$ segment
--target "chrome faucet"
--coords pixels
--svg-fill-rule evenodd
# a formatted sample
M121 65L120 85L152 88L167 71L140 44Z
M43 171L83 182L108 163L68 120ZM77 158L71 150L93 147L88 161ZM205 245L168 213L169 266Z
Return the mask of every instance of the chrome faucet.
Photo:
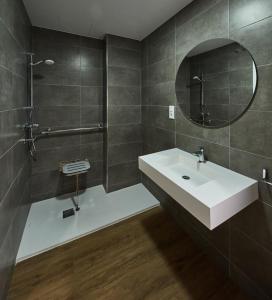
M197 161L200 163L205 163L206 161L204 153L204 148L202 147L200 147L200 149L192 154L195 156L197 156L199 160Z

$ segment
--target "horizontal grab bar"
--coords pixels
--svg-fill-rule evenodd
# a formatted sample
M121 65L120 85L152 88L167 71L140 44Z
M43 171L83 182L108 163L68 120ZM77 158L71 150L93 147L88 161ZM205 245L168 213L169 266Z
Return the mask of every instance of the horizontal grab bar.
M268 185L272 186L272 182L271 182L267 180L268 170L264 168L263 167L262 174L262 182Z
M268 185L272 186L272 183L266 180L263 180L262 182Z
M51 128L47 129L49 130L43 131L39 134L42 136L47 135L45 136L54 135L62 134L75 133L88 132L100 130L104 129L103 125L99 124L98 126L85 128L73 128L69 129L53 130Z

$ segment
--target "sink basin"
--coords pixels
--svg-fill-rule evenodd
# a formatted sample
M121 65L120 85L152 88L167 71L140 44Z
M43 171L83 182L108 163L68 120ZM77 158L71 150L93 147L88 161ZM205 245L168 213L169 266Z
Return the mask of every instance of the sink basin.
M139 169L149 177L168 194L201 222L211 230L215 228L227 220L253 202L258 199L258 182L255 180L230 170L208 161L205 163L199 163L198 158L187 152L176 148L139 157Z

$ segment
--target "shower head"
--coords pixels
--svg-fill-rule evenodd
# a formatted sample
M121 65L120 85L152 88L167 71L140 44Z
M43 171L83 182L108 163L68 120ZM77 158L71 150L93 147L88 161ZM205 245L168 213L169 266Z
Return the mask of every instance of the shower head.
M52 65L56 62L54 60L48 59L44 59L46 60L42 60L34 63L31 63L31 66L36 66L43 63L47 65Z
M206 80L201 79L199 76L195 76L194 75L193 80L198 80L199 82L203 82Z
M55 64L55 61L53 60L48 59L43 61L45 62L44 63L47 65L51 65Z
M202 81L198 76L194 76L193 79L194 80Z

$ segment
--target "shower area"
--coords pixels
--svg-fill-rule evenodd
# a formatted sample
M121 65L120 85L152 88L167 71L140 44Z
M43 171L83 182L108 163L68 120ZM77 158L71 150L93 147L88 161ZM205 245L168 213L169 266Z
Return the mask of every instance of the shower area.
M28 102L26 108L25 138L21 140L26 145L31 167L31 206L17 258L17 262L87 234L158 205L158 201L141 185L137 160L142 151L141 114L141 53L140 42L108 35L104 40L94 39L40 28L32 27L32 50L26 54L28 74Z

